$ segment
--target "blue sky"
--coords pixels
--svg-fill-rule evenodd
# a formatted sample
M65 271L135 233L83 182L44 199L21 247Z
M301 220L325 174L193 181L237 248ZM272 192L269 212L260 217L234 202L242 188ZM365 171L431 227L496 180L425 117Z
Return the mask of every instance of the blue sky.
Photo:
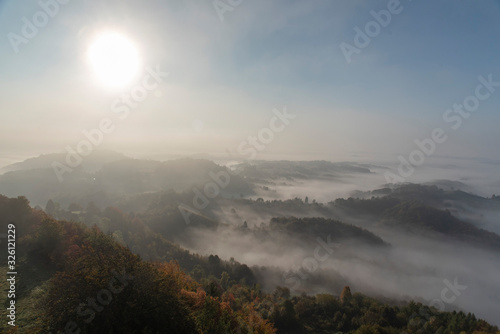
M390 23L347 63L339 45L343 42L353 44L355 26L362 28L373 19L371 12L386 9L390 1L284 1L244 0L220 19L211 0L169 1L96 1L71 0L25 45L19 45L19 53L15 53L8 39L9 32L20 34L24 17L31 18L40 8L38 1L5 1L0 2L0 146L5 164L7 157L62 151L67 145L74 146L82 139L81 130L95 127L99 120L110 115L110 105L120 92L109 92L93 82L84 56L92 35L109 28L121 31L139 46L144 66L159 66L170 74L159 90L145 101L104 140L102 147L126 152L175 153L223 153L226 148L234 149L250 135L255 134L268 125L273 109L285 106L298 117L284 131L278 134L262 153L262 158L276 158L346 160L354 154L380 155L390 159L411 152L415 138L425 138L435 127L447 127L442 118L445 110L474 92L480 75L500 79L500 1L401 1L402 13L392 16ZM438 155L498 158L500 91L481 103L479 109L456 131L450 133L450 140L438 147Z

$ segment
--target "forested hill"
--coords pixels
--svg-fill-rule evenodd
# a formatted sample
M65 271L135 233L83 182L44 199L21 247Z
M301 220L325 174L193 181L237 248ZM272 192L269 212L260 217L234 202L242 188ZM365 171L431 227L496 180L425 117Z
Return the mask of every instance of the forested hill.
M339 297L323 294L312 296L291 296L288 288L278 287L271 293L264 293L257 284L244 279L236 280L232 268L238 268L238 264L230 263L226 265L215 255L205 259L198 257L200 265L189 275L174 262L146 262L120 243L120 236L104 234L96 227L89 228L79 223L55 220L41 211L32 209L24 197L12 199L0 196L0 224L4 230L10 222L16 226L16 257L18 278L16 294L17 328L12 328L2 320L0 327L2 333L108 333L221 333L392 333L495 333L499 330L473 315L460 312L440 312L433 308L417 303L390 305L351 291L347 286ZM140 232L124 225L122 234L141 239ZM223 268L222 273L205 274L201 265L205 260L208 268ZM1 272L6 272L6 253L2 247ZM5 320L6 308L2 308L0 315ZM1 284L2 291L8 288L4 280ZM149 240L153 244L161 239ZM171 252L174 257L181 253Z
M278 218L273 218L270 223L271 230L285 232L298 237L312 237L330 235L333 242L347 242L371 246L388 246L381 238L366 230L355 226L346 224L336 220L320 218L306 218L284 217L280 217Z
M479 247L486 247L500 251L500 236L494 233L478 228L472 224L460 220L455 217L447 210L439 210L425 205L419 202L402 202L402 203L388 210L382 219L382 223L395 226L414 231L423 230L428 230L437 232L457 239Z
M427 235L431 232L478 247L500 251L500 236L454 216L449 209L444 206L447 202L452 200L466 204L480 206L496 207L498 202L494 198L488 199L458 191L446 192L435 187L415 185L409 185L393 191L389 191L389 194L381 197L373 197L369 199L352 198L336 200L330 204L352 216L358 216L367 217L369 221L392 228Z
M169 190L182 191L191 191L194 186L199 187L203 192L203 186L217 178L220 174L229 175L229 170L225 167L208 160L187 158L165 161L144 160L125 158L120 159L116 156L109 157L110 160L101 159L97 152L86 165L81 165L76 168L65 169L64 173L57 173L51 165L55 158L51 155L38 158L16 165L10 166L13 170L0 175L0 187L2 194L11 197L24 196L37 205L45 205L50 198L66 206L72 202L87 203L91 201L99 202L103 205L112 205L113 201L124 196L131 196L151 192L157 192ZM231 182L221 189L221 195L249 195L253 194L253 186L240 176L231 174Z

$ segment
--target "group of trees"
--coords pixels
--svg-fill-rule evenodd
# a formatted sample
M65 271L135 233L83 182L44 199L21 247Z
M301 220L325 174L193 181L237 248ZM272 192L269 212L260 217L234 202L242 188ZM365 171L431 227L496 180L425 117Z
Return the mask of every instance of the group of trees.
M39 269L43 266L52 268L56 272L44 286L45 294L35 303L39 312L38 323L29 325L32 333L57 333L66 331L84 333L264 333L274 333L273 325L259 316L249 304L234 311L223 297L224 288L230 287L231 282L228 272L222 272L219 279L208 280L202 276L203 285L187 274L174 262L146 262L96 227L89 228L80 223L59 221L46 216L34 228L34 232L23 236L21 243L28 264ZM216 255L208 258L208 265L219 268L220 260ZM19 324L20 329L27 324ZM25 290L22 295L29 295Z
M256 278L248 266L234 261L223 261L216 255L206 257L191 253L168 240L165 236L172 236L174 230L181 230L187 226L180 215L178 209L172 210L168 208L160 214L150 213L139 215L132 213L127 214L115 207L107 207L102 211L91 201L85 210L77 211L79 220L89 227L96 226L115 240L127 247L134 253L149 261L165 262L176 261L182 269L195 275L197 279L206 283L216 277L220 277L224 271L229 276L232 283L243 282L250 284L256 284ZM75 211L69 211L71 208L81 210L76 204L72 204L67 210L61 210L59 205L49 200L46 210L54 207L59 208L56 212L61 216L69 213L75 215ZM147 221L147 226L143 219ZM193 220L197 219L196 215Z
M30 284L20 284L18 301L33 313L29 321L19 318L16 329L0 328L4 333L58 333L62 332L81 333L212 333L217 334L238 333L288 333L292 334L323 333L353 333L357 334L376 333L444 333L448 334L473 333L498 333L498 328L463 312L440 312L433 308L412 302L398 305L384 303L344 288L339 297L327 294L291 296L289 288L278 287L271 293L263 292L249 268L234 261L225 262L216 255L205 257L193 255L147 229L135 215L125 214L114 208L95 211L95 217L107 220L108 228L121 227L121 241L111 229L105 233L96 225L90 227L78 222L58 221L40 211L31 209L26 198L9 199L0 196L0 217L4 217L2 223L12 220L18 222L20 230L18 250L23 268L31 270ZM158 256L148 262L132 252L128 243L141 250L156 250ZM272 223L276 225L308 223L298 219L288 222L279 219ZM317 228L321 228L323 221L310 221ZM169 257L183 263L184 267ZM27 311L19 309L20 315Z

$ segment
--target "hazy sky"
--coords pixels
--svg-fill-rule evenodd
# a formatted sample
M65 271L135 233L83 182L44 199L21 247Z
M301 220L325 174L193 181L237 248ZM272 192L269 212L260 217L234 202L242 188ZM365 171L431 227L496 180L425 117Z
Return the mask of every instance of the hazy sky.
M340 160L363 155L384 156L397 161L397 154L408 155L415 147L414 140L428 138L435 127L443 128L450 139L438 146L436 155L498 158L500 86L455 130L443 118L445 111L474 93L481 76L500 82L500 1L430 1L352 1L314 0L310 1L222 0L215 2L224 12L221 19L212 0L158 1L105 1L65 0L55 8L53 0L45 0L53 15L45 22L41 4L35 0L0 0L0 165L15 157L62 151L69 145L74 148L84 137L81 131L95 129L103 118L111 118L115 129L104 136L104 143L98 148L112 148L123 152L180 153L223 153L227 148L234 152L249 135L257 135L273 118L273 108L287 109L295 118L264 147L261 157ZM99 33L111 30L120 32L138 46L143 67L159 68L170 75L122 120L112 109L113 103L140 83L147 72L137 74L135 80L120 90L109 90L97 81L86 60L88 47ZM340 46L343 42L355 46L356 26L364 31L368 22L376 20L370 11L381 12L389 7L394 11L385 27L373 23L369 45L357 49L348 63ZM38 32L29 31L25 24L39 20ZM24 40L13 47L13 33Z

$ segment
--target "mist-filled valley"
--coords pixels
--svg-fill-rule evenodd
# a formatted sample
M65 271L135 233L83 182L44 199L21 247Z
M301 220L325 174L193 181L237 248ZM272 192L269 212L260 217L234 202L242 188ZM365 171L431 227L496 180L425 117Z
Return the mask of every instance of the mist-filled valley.
M500 0L403 0L204 0L98 0L0 0L0 143L0 334L500 334L500 132L498 126L500 119Z
M261 293L272 293L279 286L292 296L339 295L346 285L353 291L401 308L413 301L423 305L409 319L417 318L421 325L434 319L423 310L427 307L439 312L470 312L494 325L499 325L497 315L500 308L499 263L500 246L499 225L494 219L500 215L500 196L483 197L470 192L472 186L456 180L438 180L426 183L383 184L383 174L391 168L367 163L314 161L250 161L225 165L205 159L186 158L163 161L132 159L116 152L96 151L86 164L66 175L63 182L59 182L57 170L46 166L64 155L42 156L4 167L4 174L0 175L0 190L7 197L27 199L32 207L58 220L82 223L89 228L96 228L146 261L174 261L195 279L201 282L219 281L223 271L236 284L258 285ZM2 219L6 224L21 218L4 204ZM32 233L34 227L26 228L26 233Z

